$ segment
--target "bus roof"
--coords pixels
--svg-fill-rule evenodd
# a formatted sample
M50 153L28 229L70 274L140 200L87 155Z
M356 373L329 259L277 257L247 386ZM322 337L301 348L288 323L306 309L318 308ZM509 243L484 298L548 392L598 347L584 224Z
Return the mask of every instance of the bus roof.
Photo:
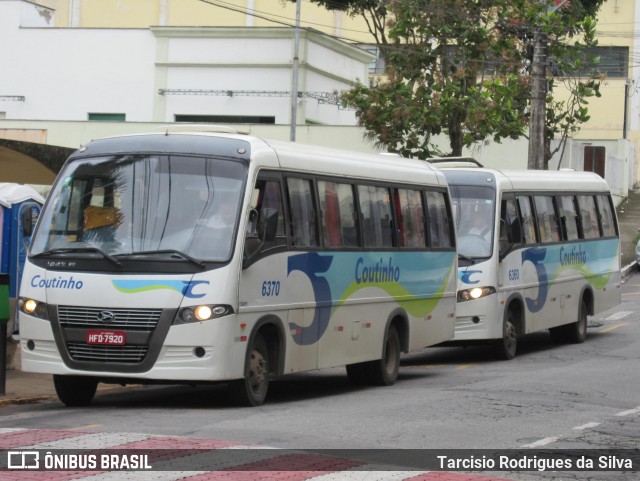
M487 179L491 176L495 181L495 187L501 191L510 190L553 192L574 191L609 192L609 187L605 180L597 174L590 172L567 170L550 171L546 170L504 170L484 168L472 168L468 169L458 168L441 168L442 171L450 184L491 185Z
M219 155L225 157L239 159L256 163L258 167L279 167L291 171L314 173L342 176L349 179L362 179L373 178L405 183L439 185L446 185L446 181L442 173L427 162L395 156L358 152L290 142L261 139L255 136L222 132L195 131L189 132L168 130L163 132L126 135L95 140L82 147L69 158L70 162L79 157L132 153L136 152L162 154Z
M415 184L446 185L446 181L442 173L425 161L405 158L400 156L366 153L287 142L268 140L266 143L277 153L280 165L283 169L301 172L317 172L344 176L349 179L359 179L374 178Z

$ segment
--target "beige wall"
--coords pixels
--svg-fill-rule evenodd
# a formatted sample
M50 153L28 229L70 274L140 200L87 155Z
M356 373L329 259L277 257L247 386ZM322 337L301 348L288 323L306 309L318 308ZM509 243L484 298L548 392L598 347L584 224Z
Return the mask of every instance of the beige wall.
M56 12L55 26L59 27L132 28L164 25L171 26L274 26L295 25L296 7L294 2L283 0L225 0L233 9L227 9L199 0L38 0L40 4L54 8ZM342 37L346 40L367 43L372 41L364 21L358 18L351 18L340 12L335 13L305 1L301 5L301 26L315 29L328 34ZM258 16L248 15L251 10Z

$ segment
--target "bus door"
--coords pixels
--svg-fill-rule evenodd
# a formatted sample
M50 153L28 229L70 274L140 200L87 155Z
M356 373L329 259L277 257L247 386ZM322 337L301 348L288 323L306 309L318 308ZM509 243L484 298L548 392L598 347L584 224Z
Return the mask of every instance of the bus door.
M313 266L313 259L309 253L288 251L288 237L284 214L284 195L281 177L278 173L262 173L256 183L251 197L244 252L244 263L240 279L240 294L239 303L241 312L246 311L255 322L270 316L275 316L280 320L286 339L285 373L316 369L318 365L318 342L317 325L314 325L315 309L315 300L312 277L308 272ZM265 232L268 222L274 223L274 217L278 218L273 238Z

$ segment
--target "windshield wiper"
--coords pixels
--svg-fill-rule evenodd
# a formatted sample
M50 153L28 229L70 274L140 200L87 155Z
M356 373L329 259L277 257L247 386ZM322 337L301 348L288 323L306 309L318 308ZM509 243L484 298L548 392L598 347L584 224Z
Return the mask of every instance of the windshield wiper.
M150 256L160 254L169 254L191 262L197 265L202 268L205 268L206 266L203 262L181 251L172 249L166 249L162 250L156 250L140 251L128 253L118 254L118 257L145 256Z
M70 247L66 248L59 248L53 249L36 254L31 256L35 258L42 257L46 257L54 255L86 252L93 253L97 253L101 255L106 259L119 266L121 265L121 262L113 256L107 253L96 247Z
M458 253L458 258L463 260L468 261L472 264L475 264L476 262L477 261L473 258L466 256L462 254Z

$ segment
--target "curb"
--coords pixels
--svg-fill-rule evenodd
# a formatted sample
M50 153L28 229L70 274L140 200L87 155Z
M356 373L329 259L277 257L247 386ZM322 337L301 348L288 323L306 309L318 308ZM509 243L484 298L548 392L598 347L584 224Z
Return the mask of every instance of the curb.
M53 396L47 395L45 396L37 396L20 398L0 399L0 407L11 405L23 405L37 402L47 400L53 399Z
M626 279L630 274L636 267L637 266L637 262L635 261L621 268L621 275L623 279Z

